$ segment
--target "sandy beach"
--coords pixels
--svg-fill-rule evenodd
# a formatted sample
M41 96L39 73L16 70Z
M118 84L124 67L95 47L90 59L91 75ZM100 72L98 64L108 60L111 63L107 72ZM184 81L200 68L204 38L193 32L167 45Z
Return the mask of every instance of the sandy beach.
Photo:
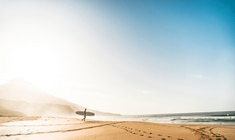
M235 127L227 125L200 125L178 124L160 124L144 122L135 122L97 121L87 120L86 122L82 122L80 119L74 118L45 117L1 117L0 134L0 139L9 140L37 140L41 139L48 140L54 139L61 140L113 140L151 140L149 139L158 140L231 140L235 139Z
M0 0L0 140L235 140L235 25L235 0ZM83 117L87 121L82 121Z

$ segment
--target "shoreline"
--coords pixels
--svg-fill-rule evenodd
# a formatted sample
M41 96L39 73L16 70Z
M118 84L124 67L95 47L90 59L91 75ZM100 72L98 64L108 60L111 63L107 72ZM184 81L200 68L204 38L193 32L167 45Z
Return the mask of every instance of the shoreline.
M0 133L0 139L8 140L13 139L46 139L44 140L51 139L72 140L79 139L108 140L122 139L135 140L147 140L153 139L158 140L188 140L186 139L195 140L201 139L214 140L231 140L235 139L235 130L234 125L214 124L206 124L208 125L200 124L165 124L148 122L132 121L107 121L87 120L86 122L82 122L80 118L47 117L22 117L17 120L17 118L4 118L8 121L4 123L2 117L0 117Z

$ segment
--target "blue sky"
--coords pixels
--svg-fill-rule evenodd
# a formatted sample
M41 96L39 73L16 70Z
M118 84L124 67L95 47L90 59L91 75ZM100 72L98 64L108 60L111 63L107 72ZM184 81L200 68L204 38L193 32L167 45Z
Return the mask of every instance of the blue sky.
M234 110L235 88L235 30L234 26L235 20L234 14L235 8L235 3L231 1L208 0L202 1L162 1L140 1L123 0L113 1L89 1L37 1L33 2L25 1L21 2L13 1L0 1L0 14L0 42L0 78L2 82L18 77L22 77L52 94L91 108L109 112L129 114L151 113L192 112Z

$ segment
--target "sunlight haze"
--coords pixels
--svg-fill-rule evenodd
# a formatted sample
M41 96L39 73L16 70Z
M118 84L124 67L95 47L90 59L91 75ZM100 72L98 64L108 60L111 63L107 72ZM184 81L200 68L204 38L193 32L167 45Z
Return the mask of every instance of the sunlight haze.
M116 1L100 0L81 0L75 1L71 0L51 1L26 1L0 0L0 85L16 78L22 78L50 94L60 97L86 107L102 111L125 114L151 114L185 112L226 111L235 110L235 40L234 15L235 3L231 1L208 0L190 1L179 0L178 2L161 0L133 1L120 0Z

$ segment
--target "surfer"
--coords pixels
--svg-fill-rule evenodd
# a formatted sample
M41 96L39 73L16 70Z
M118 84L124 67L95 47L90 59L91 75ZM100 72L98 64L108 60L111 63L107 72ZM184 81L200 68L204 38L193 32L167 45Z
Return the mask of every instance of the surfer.
M84 114L84 119L83 117L82 121L85 121L86 117L86 111L87 109L85 107Z

